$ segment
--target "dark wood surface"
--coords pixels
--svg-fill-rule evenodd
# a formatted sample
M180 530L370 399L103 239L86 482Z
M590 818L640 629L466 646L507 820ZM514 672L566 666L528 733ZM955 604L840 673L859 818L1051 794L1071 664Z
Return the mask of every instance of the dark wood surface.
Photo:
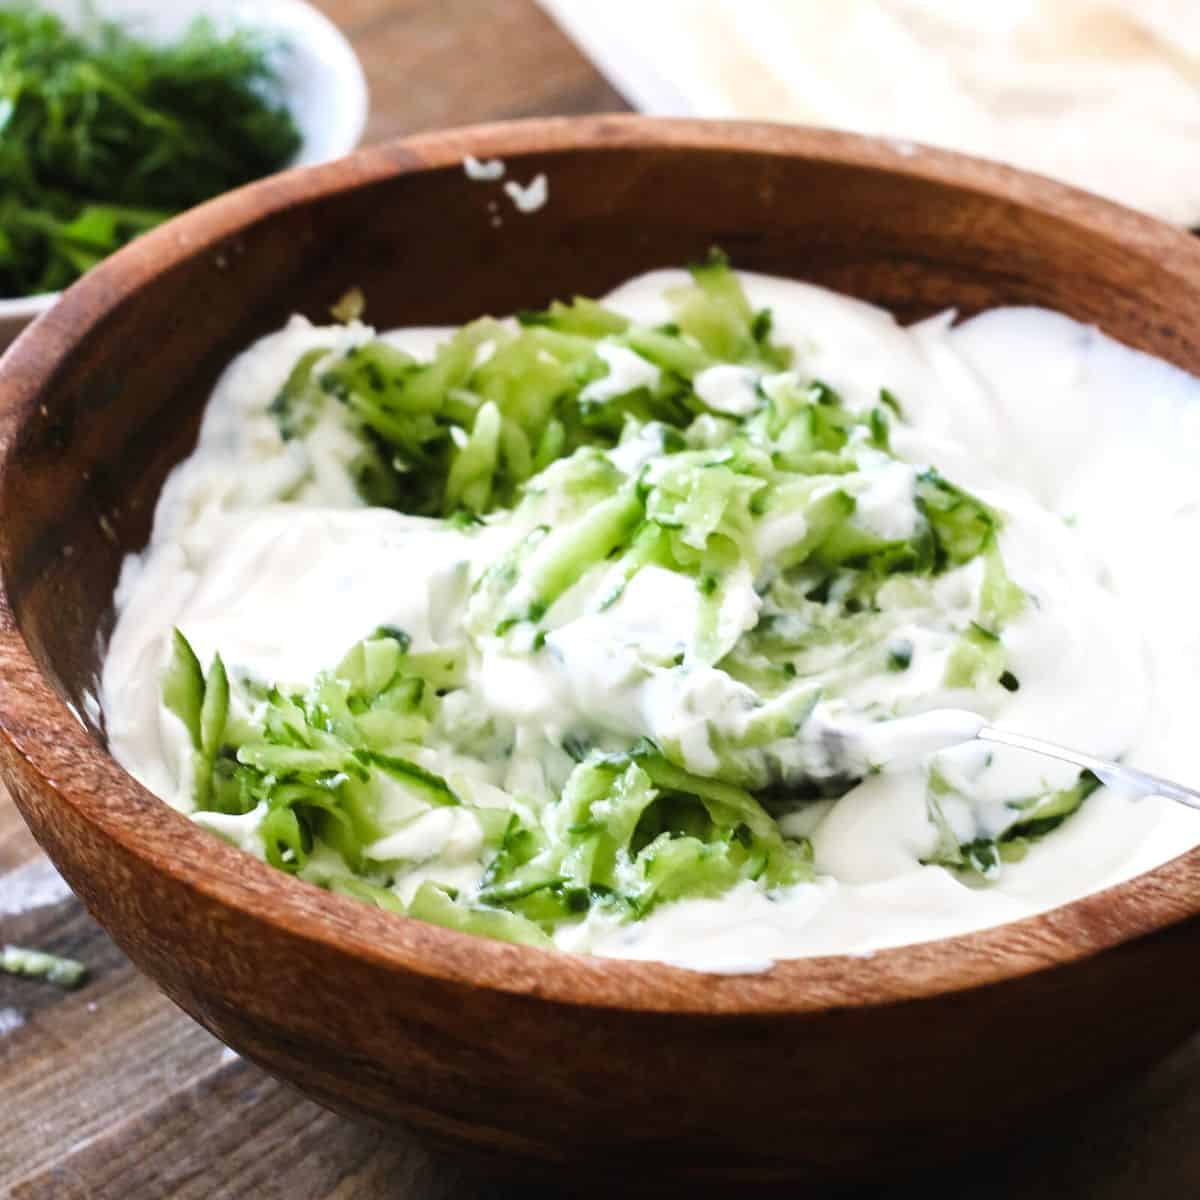
M468 1178L456 1156L431 1153L409 1137L366 1130L326 1112L227 1052L140 976L74 901L45 888L49 903L25 912L5 912L4 897L17 893L13 872L41 871L35 846L9 803L0 801L0 940L24 943L85 959L93 978L82 991L64 994L47 985L0 978L0 1028L24 1022L0 1037L0 1194L27 1197L287 1196L292 1197L480 1197L530 1193L502 1177ZM612 94L537 11L525 3L395 4L377 0L347 0L325 6L354 35L370 71L375 111L371 137L485 117L616 107ZM1083 1120L1073 1111L1030 1132L1029 1144L998 1156L982 1153L966 1166L887 1193L957 1197L969 1180L972 1197L1086 1197L1102 1200L1193 1194L1200 1183L1200 1160L1192 1134L1200 1115L1200 1046L1194 1043L1107 1096ZM1146 987L1192 989L1195 973L1174 981L1146 980ZM729 1088L753 1087L753 1081L730 1079ZM565 1185L548 1193L573 1194Z

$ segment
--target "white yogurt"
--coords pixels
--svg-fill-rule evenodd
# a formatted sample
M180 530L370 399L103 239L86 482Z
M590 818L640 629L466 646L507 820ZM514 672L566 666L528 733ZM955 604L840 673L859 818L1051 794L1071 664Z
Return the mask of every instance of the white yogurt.
M751 305L772 308L774 339L793 348L806 373L837 388L854 409L875 406L882 386L901 399L905 421L894 426L893 446L909 464L930 465L1004 514L1001 548L1010 574L1033 599L1004 633L1018 692L952 693L919 665L947 653L952 633L909 615L901 588L894 599L895 630L919 647L912 672L843 681L843 706L880 704L904 711L973 707L983 719L1187 781L1200 780L1191 698L1200 667L1191 547L1200 542L1200 382L1063 317L1037 309L999 309L956 326L940 317L905 330L880 309L800 283L743 274ZM151 789L186 810L181 729L158 700L171 627L180 627L205 663L218 648L231 670L302 685L381 623L403 626L419 651L448 646L469 620L468 587L520 531L497 529L468 536L433 521L362 507L344 475L351 448L332 420L306 445L282 442L264 408L305 348L348 346L371 336L364 326L318 330L299 319L241 355L218 384L195 453L173 473L160 502L151 546L126 562L116 597L118 620L102 675L103 707L113 754ZM562 947L718 970L756 969L777 958L874 949L942 937L1025 917L1148 869L1200 842L1200 816L1156 798L1134 803L1105 789L992 884L970 887L942 868L920 864L935 845L921 773L897 760L837 801L787 819L789 832L812 836L819 879L772 898L747 883L720 899L679 901L625 926L595 916L556 935ZM469 705L502 718L546 761L523 770L522 790L553 789L557 740L580 721L603 733L675 739L693 770L709 762L709 732L744 720L748 690L720 670L690 659L697 627L695 590L668 571L644 569L604 612L582 601L610 587L602 565L565 593L547 615L547 653L534 662L485 637L472 653ZM1013 751L998 751L980 783L979 821L1003 827L1010 798L1071 783L1072 768ZM449 873L469 884L481 871L475 822L432 815L371 853L431 856L453 849ZM882 536L907 536L915 468L886 462L858 498L855 520ZM663 291L686 280L681 272L655 272L620 287L607 303L646 325L669 319ZM701 394L718 411L743 412L779 382L720 367ZM429 749L427 766L451 773L476 798L497 787L517 788L501 766L482 767ZM729 589L718 636L729 646L758 619L759 601L750 576ZM653 385L657 370L627 350L601 346L610 372L590 387ZM980 587L978 561L938 579L938 601L949 613L970 608ZM755 535L763 554L804 534L794 515L761 522ZM974 780L987 749L969 744L938 756L947 774ZM412 354L429 354L443 333L423 329L387 335ZM204 822L255 853L248 821L207 816ZM633 473L654 449L631 441L610 453L619 468ZM422 864L398 889L407 896L430 870ZM836 703L817 715L832 726L840 719Z

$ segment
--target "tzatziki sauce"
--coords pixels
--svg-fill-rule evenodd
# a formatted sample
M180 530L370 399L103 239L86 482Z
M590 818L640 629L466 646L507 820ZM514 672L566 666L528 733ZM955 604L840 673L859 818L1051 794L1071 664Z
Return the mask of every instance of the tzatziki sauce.
M1193 546L1200 544L1200 381L1062 315L1036 308L1000 308L959 322L949 313L905 327L880 308L804 283L739 272L752 307L771 310L773 339L793 351L798 369L837 390L851 409L874 405L882 387L903 401L890 438L895 457L855 482L855 521L877 538L908 537L914 474L928 464L1004 516L998 542L1008 574L1029 599L1003 633L1012 688L992 688L977 703L943 682L947 648L936 628L905 629L909 668L846 682L844 704L909 712L970 708L984 720L1186 782L1200 782L1200 751L1191 707L1200 666ZM377 627L402 628L412 654L437 652L477 620L474 584L523 532L499 522L474 530L362 503L346 471L358 447L328 413L304 439L284 440L268 408L300 356L318 347L340 352L375 335L362 323L317 328L299 316L237 357L216 385L195 451L172 472L159 501L150 545L125 561L115 597L117 621L102 669L101 700L110 748L119 762L162 800L190 813L187 732L162 700L162 677L177 627L205 666L219 652L231 674L302 688ZM1024 918L1132 877L1200 844L1200 815L1155 796L1136 800L1101 787L1068 820L986 881L928 862L940 837L926 801L929 759L880 752L878 764L844 794L799 807L778 818L785 835L811 839L815 878L775 892L746 879L722 895L672 901L631 922L597 912L553 932L561 949L729 972L759 970L782 958L870 951L937 939ZM589 580L556 603L541 655L521 655L499 637L476 638L468 665L472 703L532 750L518 770L537 775L537 756L581 722L619 736L676 744L686 769L703 775L711 764L710 734L745 704L745 686L711 662L679 674L672 655L690 657L702 618L696 591L683 576L653 564L638 571L611 605L586 604ZM424 879L473 887L486 866L478 824L464 811L441 807L419 816L368 849L379 860L412 863L395 892L405 902ZM970 743L934 752L940 778L971 783L978 829L998 828L1011 798L1072 785L1076 770L1029 754ZM768 370L720 364L697 375L694 389L718 421L747 413L777 384ZM684 272L659 271L631 280L604 299L606 306L650 328L673 319L663 293L686 282ZM537 788L503 762L479 768L430 746L421 765L464 779L479 803L488 788ZM658 381L660 369L624 346L601 346L609 374L590 383L592 401ZM731 646L760 619L763 599L750 573L729 582L714 637ZM261 858L260 810L242 814L194 813L201 824ZM952 612L979 591L978 561L937 579L937 601ZM762 518L753 533L764 559L803 534L793 513ZM417 328L387 333L389 344L425 360L448 332ZM630 439L609 453L621 471L642 470L656 448ZM949 802L943 814L951 826L966 818Z

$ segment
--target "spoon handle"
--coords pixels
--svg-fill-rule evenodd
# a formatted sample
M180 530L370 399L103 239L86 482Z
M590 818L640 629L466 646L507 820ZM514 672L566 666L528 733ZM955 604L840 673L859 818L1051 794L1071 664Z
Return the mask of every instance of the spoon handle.
M1137 769L1101 759L1041 739L984 725L976 735L978 740L1019 749L1055 758L1091 771L1105 784L1129 790L1142 795L1159 795L1179 802L1193 808L1200 809L1200 792Z

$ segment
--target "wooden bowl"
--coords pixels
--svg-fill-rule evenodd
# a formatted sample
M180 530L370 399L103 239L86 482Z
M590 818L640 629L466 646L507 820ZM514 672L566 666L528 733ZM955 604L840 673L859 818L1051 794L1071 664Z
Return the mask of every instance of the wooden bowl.
M202 404L221 367L242 347L298 310L319 319L350 284L363 287L378 325L447 323L604 290L633 273L694 259L716 242L741 266L821 282L918 318L940 308L1038 302L1096 323L1121 340L1200 373L1200 248L1187 235L1056 184L957 156L823 132L767 126L601 117L519 123L413 138L252 185L171 222L99 266L17 342L0 372L0 768L33 832L75 890L135 963L184 1009L238 1051L331 1107L527 1161L637 1169L637 1179L676 1169L743 1179L861 1177L934 1160L1062 1114L1101 1083L1158 1056L1194 1029L1200 943L1200 852L1045 915L980 933L874 955L787 961L758 976L706 976L660 965L584 958L476 939L373 909L282 875L200 830L142 789L109 757L88 706L122 554L144 545L164 475L193 445ZM547 173L550 200L539 212L519 215L497 184L469 181L460 164L465 153L506 159L510 180Z

